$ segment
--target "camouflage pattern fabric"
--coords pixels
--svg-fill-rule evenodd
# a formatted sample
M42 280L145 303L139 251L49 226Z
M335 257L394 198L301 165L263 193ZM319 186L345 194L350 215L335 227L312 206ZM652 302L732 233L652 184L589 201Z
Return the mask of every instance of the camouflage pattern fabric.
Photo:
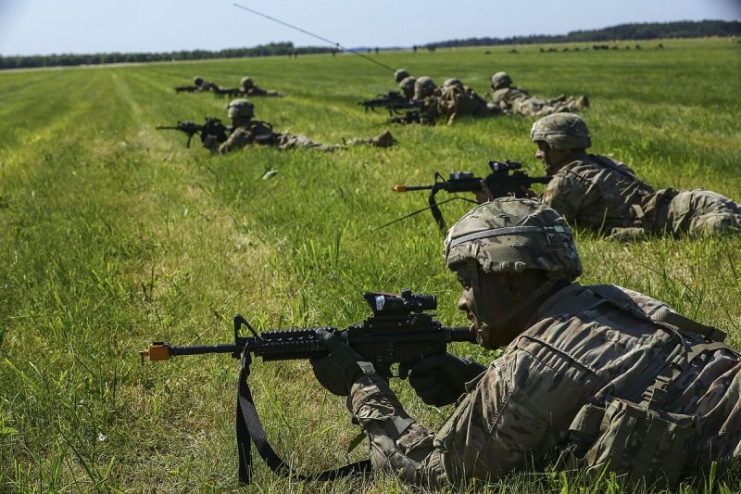
M487 104L486 100L470 87L456 84L450 84L443 87L440 92L440 96L437 101L439 113L446 116L450 125L457 117L467 116L478 118L492 117L502 113L498 106Z
M313 149L325 152L331 152L355 145L368 145L385 148L393 146L397 142L390 132L386 131L373 138L358 138L349 140L345 145L336 144L328 145L319 143L303 135L297 135L286 133L276 133L268 123L257 121L250 121L248 125L237 127L230 135L227 140L218 146L203 144L214 152L223 154L246 147L251 144L270 145L282 150L295 149Z
M697 189L682 191L670 188L657 191L642 208L640 221L643 228L651 234L666 234L678 237L683 235L696 236L714 235L729 233L741 233L741 206L730 199L712 191Z
M492 105L497 107L505 112L517 115L526 116L544 116L560 112L577 112L589 106L588 100L586 96L570 97L561 96L547 100L531 95L526 91L513 86L492 91Z
M527 270L540 270L564 280L572 281L582 274L582 267L570 227L554 209L547 207L538 200L510 197L502 197L475 207L469 211L449 229L444 242L444 257L449 269L454 270L456 265L465 264L474 259L483 273L520 273ZM508 230L507 235L483 236L475 239L465 240L472 233L481 235L485 232L494 232Z
M526 465L529 460L553 456L565 443L570 425L583 406L587 404L609 383L620 376L630 375L635 383L629 393L638 399L645 388L661 371L679 336L612 304L598 303L594 288L571 284L555 293L545 301L532 317L529 326L481 376L466 385L467 393L460 398L453 413L437 433L433 433L411 419L385 381L378 376L366 375L352 386L347 406L368 435L371 447L371 460L374 468L387 470L407 482L427 488L439 488L449 483L458 484L472 478L491 479ZM694 471L713 459L738 458L741 452L741 356L727 348L703 351L670 386L665 408L668 412L694 415L696 419L695 437L681 457L685 471ZM614 286L601 286L623 294L640 313L651 314L667 306L642 294ZM681 336L689 344L701 343L701 336Z
M560 213L570 224L596 231L610 233L613 228L634 227L638 216L636 207L647 201L653 192L652 188L638 179L630 168L624 164L607 157L583 153L579 158L559 169L547 186L542 198L543 202Z
M265 97L279 97L284 95L278 91L272 90L267 90L255 85L249 88L241 88L240 95L244 97L250 96Z
M408 110L404 113L400 115L395 115L389 118L389 123L398 124L410 124L435 125L440 114L439 111L440 103L439 105L440 92L437 88L432 95L418 99L419 105L419 109L415 110Z
M401 93L408 102L414 99L415 87L416 82L416 78L409 76L402 80L399 84L399 89Z

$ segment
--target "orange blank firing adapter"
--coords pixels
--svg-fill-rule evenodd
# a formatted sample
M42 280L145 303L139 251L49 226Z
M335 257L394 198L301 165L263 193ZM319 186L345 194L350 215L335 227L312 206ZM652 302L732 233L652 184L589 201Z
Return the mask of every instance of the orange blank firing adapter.
M145 358L148 357L150 361L155 361L168 360L171 356L169 345L164 342L152 342L148 348L148 349L139 352L143 364Z

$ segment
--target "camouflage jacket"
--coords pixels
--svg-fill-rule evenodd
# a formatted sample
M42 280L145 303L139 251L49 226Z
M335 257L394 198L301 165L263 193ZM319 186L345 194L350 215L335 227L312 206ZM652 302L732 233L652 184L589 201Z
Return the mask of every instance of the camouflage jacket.
M491 94L492 102L495 105L499 107L503 110L511 110L514 102L517 100L529 98L530 94L526 91L514 86L503 88L496 90L492 90Z
M621 228L635 226L638 214L634 206L639 206L650 198L653 192L652 188L638 179L630 168L623 164L603 156L583 154L576 160L564 166L556 172L547 186L542 198L544 203L559 212L569 223L587 229L609 233L615 227Z
M610 285L588 287L572 284L556 292L539 307L528 326L478 378L466 385L467 393L460 398L456 409L437 433L433 433L409 417L385 381L373 374L365 374L352 387L347 406L369 436L373 468L391 471L407 482L430 488L461 483L473 478L491 479L524 466L529 459L546 457L564 445L570 423L582 407L615 378L627 375L634 377L625 398L638 399L648 383L664 368L667 357L680 340L692 344L703 341L699 335L680 336L675 332L662 329L645 317L667 306L642 294ZM727 348L700 353L671 385L665 410L698 416L698 432L693 450L685 452L686 465L696 469L695 460L741 455L741 356ZM632 311L617 306L596 295L598 289L617 293Z
M443 88L437 103L439 113L448 117L448 123L452 123L457 117L464 116L468 116L480 118L494 116L501 113L501 109L497 106L489 106L483 97L482 97L471 88L467 86L462 87L453 85Z
M270 145L276 145L279 135L274 133L270 124L262 121L253 120L247 125L238 127L233 129L227 140L219 145L213 145L213 143L203 143L207 147L213 152L226 153L243 148L249 144L256 143Z

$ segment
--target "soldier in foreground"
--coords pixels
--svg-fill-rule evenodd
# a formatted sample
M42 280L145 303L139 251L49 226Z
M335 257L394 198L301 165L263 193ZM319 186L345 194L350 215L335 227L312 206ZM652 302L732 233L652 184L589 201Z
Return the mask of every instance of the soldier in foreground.
M577 112L590 106L586 96L561 96L547 100L531 95L524 90L512 85L512 78L505 72L497 72L491 78L491 104L497 107L502 111L507 113L524 116L543 116L559 112Z
M239 87L241 96L247 97L250 96L280 97L284 95L278 91L272 90L266 90L254 84L254 82L251 77L245 75L240 81L240 85Z
M573 225L607 234L613 234L616 239L639 239L647 235L697 236L730 232L741 233L741 205L715 192L699 189L682 191L669 188L656 191L640 180L628 166L605 156L587 154L585 150L591 146L591 136L583 118L571 113L561 113L545 117L535 122L530 137L538 146L536 157L543 161L546 173L553 176L542 197L544 203L556 210Z
M738 458L741 453L741 356L721 343L723 332L680 316L658 300L615 285L582 286L574 281L583 271L569 226L555 211L534 200L506 198L476 206L450 229L443 248L447 265L457 275L463 290L457 306L465 312L481 346L504 349L503 355L487 366L448 354L427 357L412 366L408 379L424 402L437 406L457 403L452 414L436 434L411 418L385 380L378 376L371 362L365 362L335 334L322 333L329 356L311 361L317 380L332 393L347 397L347 407L369 438L372 466L423 488L437 488L474 479L492 480L531 464L540 469L541 461L566 450L570 438L575 439L573 455L563 455L599 475L604 468L650 483L665 476L671 484L716 460Z
M286 133L279 133L274 131L271 124L254 119L254 105L246 99L240 98L231 101L227 107L227 112L232 124L230 133L226 141L220 143L216 137L206 136L203 140L203 145L213 153L226 153L243 148L250 144L256 144L273 146L283 150L296 148L311 149L316 149L320 151L329 152L355 145L369 145L379 147L391 147L397 142L388 130L373 138L359 139L352 139L341 145L325 145L312 140L305 136Z

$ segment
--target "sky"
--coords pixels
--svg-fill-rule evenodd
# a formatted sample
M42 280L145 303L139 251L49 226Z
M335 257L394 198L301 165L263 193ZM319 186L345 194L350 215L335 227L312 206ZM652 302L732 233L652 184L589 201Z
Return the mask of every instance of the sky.
M409 46L435 41L474 37L502 37L533 34L565 34L570 31L598 28L631 22L661 22L704 19L741 20L741 0L380 0L370 1L340 0L274 0L270 1L238 0L241 4L336 42L347 48L364 46L375 47ZM296 46L323 45L321 41L235 7L233 0L0 0L0 56L61 53L154 52L200 49L211 50L254 46L271 42L292 41Z

